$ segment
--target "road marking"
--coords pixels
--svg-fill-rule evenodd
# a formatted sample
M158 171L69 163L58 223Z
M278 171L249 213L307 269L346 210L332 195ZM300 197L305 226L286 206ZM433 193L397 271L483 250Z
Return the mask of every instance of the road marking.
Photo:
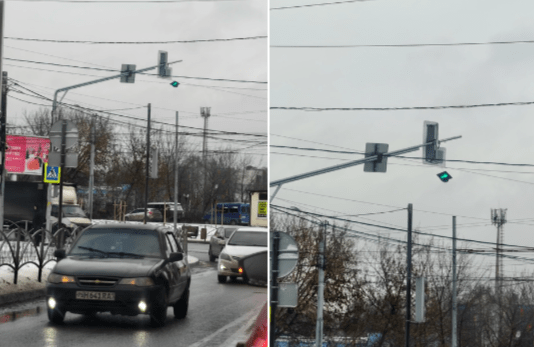
M248 320L250 320L259 313L258 309L254 308L246 314L237 319L221 328L210 335L195 343L188 347L203 347L206 343L215 338L221 333L226 330L230 329ZM212 343L206 346L214 346ZM235 334L232 334L232 338L233 336ZM223 346L222 344L218 346ZM228 347L227 345L223 347Z

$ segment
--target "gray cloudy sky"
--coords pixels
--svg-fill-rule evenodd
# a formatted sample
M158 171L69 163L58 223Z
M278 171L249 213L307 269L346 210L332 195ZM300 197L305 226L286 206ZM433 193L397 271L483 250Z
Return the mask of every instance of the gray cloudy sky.
M138 107L142 108L114 112L146 120L146 104L151 103L153 120L175 124L175 111L180 111L180 125L199 128L203 128L203 120L200 116L200 107L211 107L210 129L267 135L267 39L218 42L161 44L79 44L16 40L12 38L52 40L70 40L118 42L143 41L197 40L263 36L267 36L267 0L251 0L247 1L200 1L161 3L146 1L138 3L130 2L115 2L7 1L5 6L4 47L4 70L21 85L50 98L57 89L112 75L117 73L15 61L6 58L119 70L122 64L135 64L139 68L156 65L158 49L168 51L169 61L184 60L172 66L172 75L260 82L264 83L245 83L181 78L177 77L167 80L147 75L138 75L134 84L121 83L117 79L69 91L64 101L99 110L113 110ZM225 139L253 140L254 142L233 142L209 139L209 149L231 146L235 149L255 145L243 151L255 158L255 165L263 166L267 164L266 138L245 136L221 135ZM51 102L37 99L11 91L8 101L8 123L20 125L22 114L40 108L14 98L50 106ZM174 79L181 83L177 90L168 84ZM129 121L117 116L111 116L113 120ZM141 125L147 122L135 121Z
M506 102L534 101L534 43L490 45L412 47L305 48L282 48L273 46L290 45L383 45L534 40L534 3L527 1L401 1L376 0L372 1L270 11L270 107L365 107L369 108L482 104ZM534 214L533 209L534 167L525 167L449 162L446 169L454 178L444 184L435 176L443 169L423 164L421 160L393 158L388 161L387 173L363 173L363 165L284 185L272 203L288 207L297 206L303 210L330 215L349 215L389 211L405 207L411 202L414 207L414 227L434 234L452 236L452 215L457 215L458 237L495 242L497 229L490 223L490 209L507 208L508 223L504 227L504 243L534 246ZM290 146L364 152L366 142L388 143L391 151L422 143L423 121L439 121L441 138L463 135L462 139L444 143L448 159L508 163L534 164L533 151L534 105L459 109L386 111L333 111L313 112L272 109L270 115L270 167L271 181L363 157L355 155L276 148L271 146ZM406 228L407 211L364 216L363 222ZM405 233L355 225L355 229L405 239ZM308 4L309 1L271 0L271 8ZM512 266L523 262L506 261L505 276L521 268ZM469 244L468 247L489 249L488 245ZM422 157L422 150L405 156ZM519 256L532 257L530 253L512 253Z

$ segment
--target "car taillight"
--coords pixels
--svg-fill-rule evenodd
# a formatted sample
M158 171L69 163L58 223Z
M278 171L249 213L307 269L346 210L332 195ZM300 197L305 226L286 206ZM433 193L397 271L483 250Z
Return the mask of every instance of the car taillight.
M243 272L243 268L241 267L239 267L238 271L241 275Z
M257 338L253 343L251 347L268 347L267 344L267 340L262 338Z

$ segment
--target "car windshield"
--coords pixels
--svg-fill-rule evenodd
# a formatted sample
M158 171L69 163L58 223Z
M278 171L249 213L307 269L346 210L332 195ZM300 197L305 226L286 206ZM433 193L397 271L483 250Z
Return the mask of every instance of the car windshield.
M63 214L67 217L78 217L87 218L87 216L83 210L78 206L75 206L63 205Z
M240 231L236 231L228 242L228 245L245 246L254 246L267 247L267 232L262 232Z
M126 256L161 257L161 252L158 234L156 230L146 230L124 229L90 229L86 230L73 246L69 255L83 255L99 257L108 256Z

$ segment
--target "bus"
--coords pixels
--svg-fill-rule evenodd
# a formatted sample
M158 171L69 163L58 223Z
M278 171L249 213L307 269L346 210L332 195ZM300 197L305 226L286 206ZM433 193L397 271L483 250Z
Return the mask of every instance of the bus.
M204 215L203 219L205 223L217 224L221 224L221 220L223 224L236 225L249 225L250 221L250 204L237 202L233 202L231 203L217 203L208 213Z

